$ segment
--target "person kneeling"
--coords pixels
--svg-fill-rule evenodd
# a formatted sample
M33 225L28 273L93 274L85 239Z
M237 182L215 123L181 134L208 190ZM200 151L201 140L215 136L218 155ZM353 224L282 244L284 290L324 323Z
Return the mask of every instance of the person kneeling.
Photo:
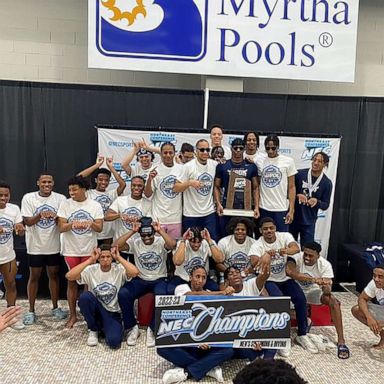
M91 257L82 263L73 268L66 274L66 278L70 281L78 281L79 284L86 284L88 287L88 291L81 293L79 300L79 306L87 324L89 331L87 343L90 347L98 345L98 333L103 330L107 345L114 349L119 348L122 342L123 330L121 312L118 302L117 295L121 287L129 278L134 277L139 273L138 269L133 265L120 256L118 249L104 243L100 248L95 248L92 252ZM112 263L113 260L119 263Z

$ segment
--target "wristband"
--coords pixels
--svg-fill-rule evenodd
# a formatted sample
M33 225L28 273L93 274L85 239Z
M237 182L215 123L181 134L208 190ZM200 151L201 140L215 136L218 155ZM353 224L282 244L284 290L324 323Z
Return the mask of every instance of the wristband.
M210 247L216 246L215 245L214 243L210 243L209 246Z

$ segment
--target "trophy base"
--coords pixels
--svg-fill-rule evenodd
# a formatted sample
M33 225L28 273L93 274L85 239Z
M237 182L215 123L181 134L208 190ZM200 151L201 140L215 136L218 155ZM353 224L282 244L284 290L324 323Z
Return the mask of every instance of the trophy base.
M227 208L223 209L223 215L227 216L231 216L248 217L252 217L254 216L254 212L253 210L235 209L230 209Z

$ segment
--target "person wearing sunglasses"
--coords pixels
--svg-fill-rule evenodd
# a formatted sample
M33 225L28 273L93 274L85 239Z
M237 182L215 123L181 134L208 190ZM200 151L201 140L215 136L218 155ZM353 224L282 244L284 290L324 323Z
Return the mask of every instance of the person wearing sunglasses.
M174 187L174 192L183 192L183 207L182 230L183 234L189 227L198 226L203 228L207 228L213 239L217 242L217 219L213 199L214 179L217 163L213 160L209 158L210 153L210 149L208 141L204 139L199 139L196 144L196 157L185 165L184 168L186 181L183 182L177 181Z
M127 233L119 238L113 245L118 246L119 250L122 250L133 253L135 264L139 271L139 275L125 284L120 290L118 296L119 305L122 311L124 326L125 330L128 330L127 343L130 347L135 345L140 334L134 314L134 304L135 300L150 292L156 295L167 295L167 268L166 264L168 251L174 249L176 245L176 241L163 230L159 222L153 222L151 217L143 217L137 222L133 223L132 229ZM153 333L155 325L155 312L153 308L153 313L150 325L147 329L147 336L146 343L147 347L155 347L155 338ZM155 232L159 235L155 237Z
M279 154L279 146L280 142L277 135L271 134L266 137L264 144L267 155L258 165L260 181L260 217L270 217L276 222L277 231L282 232L288 232L289 226L293 221L295 201L296 196L295 175L297 172L293 158Z

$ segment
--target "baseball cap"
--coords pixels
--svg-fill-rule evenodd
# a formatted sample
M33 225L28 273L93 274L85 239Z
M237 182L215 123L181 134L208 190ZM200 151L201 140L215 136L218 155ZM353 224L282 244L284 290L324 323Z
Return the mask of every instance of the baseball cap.
M243 146L245 145L243 139L239 138L235 138L231 143L231 147L238 146Z

